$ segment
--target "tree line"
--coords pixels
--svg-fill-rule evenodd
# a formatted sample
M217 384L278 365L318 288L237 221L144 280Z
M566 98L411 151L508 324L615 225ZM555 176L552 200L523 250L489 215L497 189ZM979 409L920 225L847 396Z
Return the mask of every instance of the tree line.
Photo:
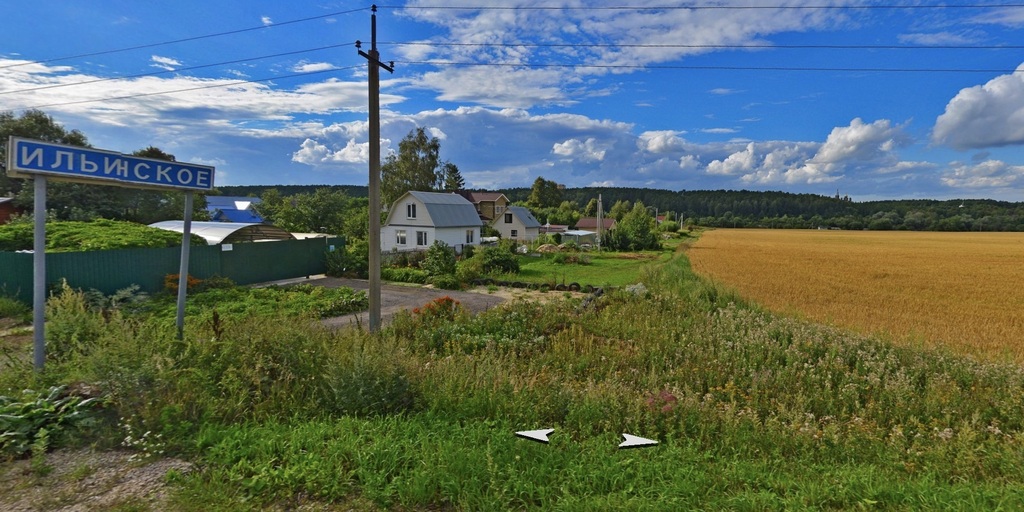
M841 229L961 231L1024 231L1024 203L980 199L962 200L900 200L856 202L847 197L769 191L723 190L674 191L649 188L594 187L568 188L539 176L531 186L499 190L514 204L528 206L540 222L573 226L582 217L596 217L597 199L601 196L604 215L620 220L638 204L653 216L685 226L776 228L834 228ZM213 194L262 197L259 212L269 221L295 231L321 231L365 240L368 209L366 186L348 185L249 186L219 186ZM48 215L57 220L89 220L99 218L145 223L182 218L184 194L54 181L48 188ZM456 164L440 159L440 142L422 127L414 129L400 142L398 151L387 156L382 163L382 201L385 208L407 190L457 191L466 185ZM0 112L0 142L11 135L90 148L86 135L77 130L67 130L42 111L30 110L17 117L12 112ZM32 188L0 171L0 197L14 195L16 207L31 211ZM174 161L174 156L152 146L131 153L136 156ZM198 221L207 218L203 194L197 194L193 215ZM6 143L0 144L0 165L6 161Z

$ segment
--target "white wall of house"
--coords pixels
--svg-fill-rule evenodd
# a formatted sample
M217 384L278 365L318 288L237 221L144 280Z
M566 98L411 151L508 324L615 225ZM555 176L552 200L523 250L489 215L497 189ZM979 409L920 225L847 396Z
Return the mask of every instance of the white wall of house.
M523 222L515 215L507 211L492 221L491 226L498 231L503 239L523 241L531 241L536 239L539 235L539 228L526 228Z
M389 216L389 222L381 228L381 248L384 252L425 250L437 240L439 240L461 252L461 248L466 245L478 245L480 241L480 226L450 227L435 227L425 205L412 195L408 195L394 205L394 209Z
M466 245L480 245L480 227L436 228L428 226L417 226L390 225L382 227L381 240L382 250L386 252L395 251L404 251L425 250L437 240L439 240L461 252L461 248Z

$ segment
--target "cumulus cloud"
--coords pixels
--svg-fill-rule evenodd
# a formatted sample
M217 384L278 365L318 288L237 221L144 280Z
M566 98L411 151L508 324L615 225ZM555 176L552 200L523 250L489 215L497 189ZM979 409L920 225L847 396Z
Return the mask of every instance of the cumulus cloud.
M1014 73L997 77L982 85L963 89L948 103L943 114L938 117L932 132L932 142L963 150L1024 144L1024 63Z
M951 162L949 170L941 178L942 183L950 187L964 189L998 189L1012 186L1024 181L1024 166L1014 166L998 160L990 160L974 164L967 164L960 162Z
M663 131L648 131L639 135L638 140L638 147L642 150L655 154L686 150L687 142L681 137L685 132L666 130Z
M717 175L729 175L746 174L753 170L757 161L754 143L749 143L744 150L732 154L723 160L715 160L709 163L707 167L708 174Z
M786 182L805 182L810 183L834 181L847 169L865 166L877 166L896 162L896 149L909 143L909 139L899 126L893 126L889 120L879 120L869 124L864 123L860 118L855 118L849 126L834 128L816 154L803 166L786 172Z
M292 161L316 167L328 164L360 164L369 162L369 143L358 143L354 140L349 140L344 147L338 150L332 150L324 144L312 139L307 139L300 145L300 149L292 154Z
M554 154L572 159L579 159L585 162L597 162L603 160L605 156L606 150L600 147L595 138L589 138L584 141L576 139L570 139L563 142L554 144L552 151Z

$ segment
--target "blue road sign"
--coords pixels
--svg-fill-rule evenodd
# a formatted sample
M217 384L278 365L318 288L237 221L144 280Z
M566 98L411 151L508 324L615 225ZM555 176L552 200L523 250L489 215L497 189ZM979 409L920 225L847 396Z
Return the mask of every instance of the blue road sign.
M214 167L180 162L173 162L144 158L103 150L65 145L20 138L11 136L8 146L8 174L13 177L27 178L31 175L44 175L50 178L77 181L98 181L113 185L149 188L210 191L214 186Z

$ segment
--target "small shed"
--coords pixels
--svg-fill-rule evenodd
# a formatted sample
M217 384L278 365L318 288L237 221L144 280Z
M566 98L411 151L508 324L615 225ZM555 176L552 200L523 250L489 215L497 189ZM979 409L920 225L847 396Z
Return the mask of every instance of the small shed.
M259 223L212 222L192 221L191 226L191 233L203 237L209 245L267 241L294 240L295 238L290 232L275 226ZM156 222L149 226L180 233L184 233L184 221L178 220Z

